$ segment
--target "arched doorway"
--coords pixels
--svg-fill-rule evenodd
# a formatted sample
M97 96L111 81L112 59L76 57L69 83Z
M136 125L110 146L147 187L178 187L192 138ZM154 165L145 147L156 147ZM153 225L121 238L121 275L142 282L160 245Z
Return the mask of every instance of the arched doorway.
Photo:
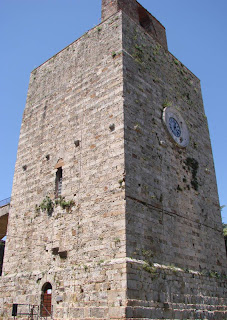
M42 288L41 303L41 315L42 317L46 317L51 316L52 312L52 306L51 302L52 298L52 285L49 283L45 283Z

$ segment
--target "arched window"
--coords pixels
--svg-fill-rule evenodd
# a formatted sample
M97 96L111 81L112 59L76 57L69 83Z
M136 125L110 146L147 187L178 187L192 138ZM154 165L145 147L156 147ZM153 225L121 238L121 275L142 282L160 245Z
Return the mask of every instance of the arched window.
M41 315L42 317L46 317L51 316L52 312L52 301L51 303L52 297L52 285L48 282L49 283L45 283L42 288L41 301L41 306L40 311L41 309Z
M139 6L138 8L139 20L140 25L148 32L151 31L151 23L150 18L148 14L145 9Z

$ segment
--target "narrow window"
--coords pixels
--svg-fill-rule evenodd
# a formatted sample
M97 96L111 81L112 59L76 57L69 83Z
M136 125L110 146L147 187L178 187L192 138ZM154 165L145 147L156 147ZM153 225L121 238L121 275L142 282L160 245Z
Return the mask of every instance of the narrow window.
M52 285L48 282L49 283L45 283L42 288L41 301L41 309L40 307L41 312L41 316L44 317L48 317L52 315Z
M57 198L61 195L62 191L62 167L59 167L57 170L56 174L55 187L55 197Z

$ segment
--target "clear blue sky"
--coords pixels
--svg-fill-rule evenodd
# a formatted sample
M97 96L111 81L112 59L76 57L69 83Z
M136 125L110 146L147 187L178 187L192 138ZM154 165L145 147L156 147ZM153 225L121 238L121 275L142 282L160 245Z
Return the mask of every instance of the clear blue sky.
M30 72L46 60L100 22L101 10L101 0L0 0L0 37L1 41L0 60L1 65L0 72L0 149L1 153L0 160L1 175L0 180L0 200L10 196L20 128L22 116L25 104ZM205 109L209 124L217 177L220 200L221 205L227 205L227 172L226 168L227 144L227 60L226 56L227 48L227 0L192 0L188 1L176 0L140 0L141 4L149 11L166 27L169 51L173 54L195 74L201 79ZM227 207L222 210L223 219L227 224Z

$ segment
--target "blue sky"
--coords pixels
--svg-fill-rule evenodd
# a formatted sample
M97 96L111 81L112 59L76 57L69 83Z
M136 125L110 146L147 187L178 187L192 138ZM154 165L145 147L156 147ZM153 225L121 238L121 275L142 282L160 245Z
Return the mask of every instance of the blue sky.
M0 200L10 196L20 128L22 116L25 104L30 72L35 68L100 22L101 10L101 0L0 0L0 37L1 41L0 60L1 65L0 82L0 149L1 153L0 162L1 171L0 188ZM227 17L227 0L192 0L188 1L176 0L140 0L139 2L149 11L166 27L169 51L173 54L193 72L201 81L205 110L208 120L212 144L221 206L227 204L227 172L226 168L227 144L226 122L227 118L227 61L226 57L227 47L227 27L226 23ZM223 221L227 224L227 207L222 210Z

